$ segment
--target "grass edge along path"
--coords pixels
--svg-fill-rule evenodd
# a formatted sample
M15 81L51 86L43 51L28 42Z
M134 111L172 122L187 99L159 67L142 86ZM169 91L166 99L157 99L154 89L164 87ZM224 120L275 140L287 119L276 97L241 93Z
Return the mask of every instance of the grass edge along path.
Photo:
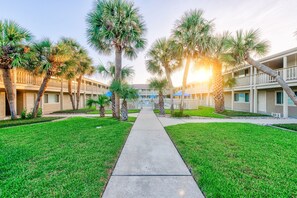
M42 197L46 196L55 197L99 197L103 191L116 161L132 127L132 124L125 122L120 122L111 118L88 118L76 117L58 122L52 122L39 125L30 125L14 128L8 128L0 130L0 184L3 197Z
M29 125L33 124L40 123L50 122L56 120L64 118L62 117L42 117L38 118L30 119L25 119L9 120L1 120L0 123L0 129L10 127L18 126Z
M297 134L279 129L251 124L237 123L193 123L191 124L183 124L165 127L167 132L171 138L185 161L190 168L203 193L208 197L297 197L297 165L296 161L297 157Z
M292 123L290 124L275 124L271 125L274 126L285 129L293 131L296 131L297 133L297 123Z

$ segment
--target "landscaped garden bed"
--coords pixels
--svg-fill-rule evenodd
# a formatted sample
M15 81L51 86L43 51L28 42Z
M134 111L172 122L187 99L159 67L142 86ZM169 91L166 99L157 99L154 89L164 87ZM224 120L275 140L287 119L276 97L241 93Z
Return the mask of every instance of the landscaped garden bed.
M207 123L199 124L185 124L165 127L166 129L185 161L191 169L194 176L199 186L207 197L297 197L297 165L296 161L297 157L297 133L288 132L284 130L269 127L250 124L238 123Z

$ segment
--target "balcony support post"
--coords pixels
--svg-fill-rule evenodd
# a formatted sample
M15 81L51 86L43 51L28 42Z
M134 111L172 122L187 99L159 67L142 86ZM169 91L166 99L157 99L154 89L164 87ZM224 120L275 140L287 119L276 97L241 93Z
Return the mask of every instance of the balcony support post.
M86 80L84 78L84 104L83 102L84 106L85 108L86 106L86 90L87 92L86 87Z
M254 87L253 85L254 93L253 98L255 99L253 99L254 113L256 113L258 112L258 97L257 84L256 86L257 82L257 70L258 69L254 68L254 78L253 83Z
M15 111L16 109L16 115L17 113L17 87L16 89L17 81L17 71L15 67L13 69L13 89L15 96L14 105Z
M63 110L64 102L63 86L63 78L61 78L61 84L60 99L60 110Z
M250 111L252 114L253 110L253 105L254 101L253 92L253 66L250 66L250 95L249 99L250 107Z
M234 87L232 87L231 94L231 110L234 110ZM232 70L232 78L234 78L234 73Z
M287 93L283 90L283 116L284 118L288 118L288 97ZM287 57L285 57L287 56L283 57L283 78L285 82L287 79Z

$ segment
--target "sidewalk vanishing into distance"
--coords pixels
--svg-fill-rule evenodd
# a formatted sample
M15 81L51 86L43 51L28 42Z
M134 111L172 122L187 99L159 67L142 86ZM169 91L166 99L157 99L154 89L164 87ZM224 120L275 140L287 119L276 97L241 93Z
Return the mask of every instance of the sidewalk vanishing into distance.
M166 132L156 116L151 109L143 109L139 114L137 119L132 129L125 145L103 195L103 198L176 198L182 197L195 198L204 197L197 185L188 169Z

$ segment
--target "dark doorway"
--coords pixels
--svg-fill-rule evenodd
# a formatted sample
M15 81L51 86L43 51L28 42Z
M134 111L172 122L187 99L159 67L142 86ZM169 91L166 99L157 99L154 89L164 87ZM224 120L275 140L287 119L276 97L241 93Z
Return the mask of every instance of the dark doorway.
M6 116L11 116L11 114L8 101L6 97L6 101L5 99L6 103L6 107L5 105L6 112Z

